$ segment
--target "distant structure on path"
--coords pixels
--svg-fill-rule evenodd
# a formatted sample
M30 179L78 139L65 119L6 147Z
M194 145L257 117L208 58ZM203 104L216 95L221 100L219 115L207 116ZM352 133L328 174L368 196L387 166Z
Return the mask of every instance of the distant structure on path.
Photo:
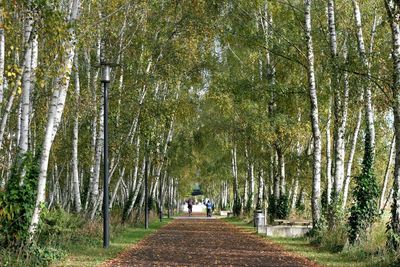
M203 193L201 189L201 187L199 183L195 183L193 187L192 186L192 191L191 195L194 196L203 195Z

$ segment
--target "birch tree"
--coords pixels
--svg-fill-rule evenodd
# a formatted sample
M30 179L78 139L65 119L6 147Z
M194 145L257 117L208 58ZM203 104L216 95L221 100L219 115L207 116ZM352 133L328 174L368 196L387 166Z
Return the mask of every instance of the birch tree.
M64 45L63 64L60 66L59 75L56 79L56 87L54 90L48 112L46 131L43 143L43 150L41 156L40 169L36 202L30 225L29 231L31 235L29 240L32 240L36 231L39 222L42 205L45 200L45 195L47 175L48 165L50 152L55 133L57 132L59 126L56 122L60 120L62 115L65 103L65 96L68 89L75 51L75 36L74 23L77 21L80 3L80 0L70 0L71 9L68 15L68 21L69 25L68 32L68 40L65 41Z
M305 19L305 36L307 44L307 55L308 77L308 85L311 107L311 122L312 126L314 150L313 153L313 173L312 194L312 198L311 202L312 206L312 214L314 227L318 224L321 215L320 208L320 192L321 170L321 136L319 124L318 101L316 84L315 80L314 59L314 52L312 34L311 8L312 0L304 0L305 13L304 11Z

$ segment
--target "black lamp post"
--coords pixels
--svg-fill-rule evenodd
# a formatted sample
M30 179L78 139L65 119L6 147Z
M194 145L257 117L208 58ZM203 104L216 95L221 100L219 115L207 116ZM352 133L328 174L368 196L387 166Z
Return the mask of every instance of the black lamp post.
M108 89L110 81L110 76L111 66L106 63L101 63L102 67L102 81L104 92L103 90L104 96L104 168L103 201L103 248L109 248L109 197L108 182L109 178L108 153Z

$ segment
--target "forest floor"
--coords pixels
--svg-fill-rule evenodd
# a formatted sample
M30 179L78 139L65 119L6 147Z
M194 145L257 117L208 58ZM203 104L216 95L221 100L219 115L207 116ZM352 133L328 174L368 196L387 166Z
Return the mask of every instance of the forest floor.
M230 266L319 266L319 265L301 256L296 255L283 249L281 246L237 227L220 219L206 219L206 216L199 217L197 215L190 218L180 218L175 220L122 253L116 258L105 262L101 267L116 266Z

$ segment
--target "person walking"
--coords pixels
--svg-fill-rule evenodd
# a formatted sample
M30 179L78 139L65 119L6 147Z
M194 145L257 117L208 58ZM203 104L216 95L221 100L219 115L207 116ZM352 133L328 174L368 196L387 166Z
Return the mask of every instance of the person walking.
M192 199L188 199L187 203L188 205L188 213L190 217L192 215L193 201Z
M212 213L213 205L209 199L206 204L207 212L207 217L211 217Z

